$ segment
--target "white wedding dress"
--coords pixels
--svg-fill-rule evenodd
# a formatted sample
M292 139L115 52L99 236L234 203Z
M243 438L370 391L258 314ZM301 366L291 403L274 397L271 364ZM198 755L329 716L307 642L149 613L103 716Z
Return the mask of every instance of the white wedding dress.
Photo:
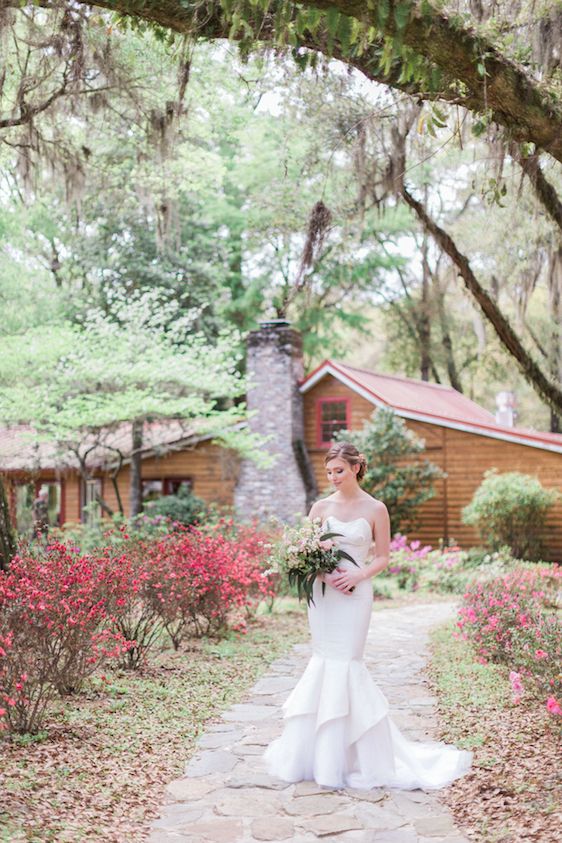
M367 789L385 785L405 789L444 787L465 773L471 765L472 753L439 742L414 742L405 738L390 718L388 702L371 677L363 661L363 654L373 604L372 583L370 578L359 583L349 596L327 585L323 596L320 581L315 582L313 593L314 604L309 607L308 613L313 649L313 654L302 676L283 706L285 725L283 734L267 746L264 757L269 774L289 782L307 780L335 788L345 787ZM371 543L371 527L364 517L344 523L331 516L324 522L330 531L343 534L334 540L361 566L365 564ZM349 560L341 560L339 567L355 568Z

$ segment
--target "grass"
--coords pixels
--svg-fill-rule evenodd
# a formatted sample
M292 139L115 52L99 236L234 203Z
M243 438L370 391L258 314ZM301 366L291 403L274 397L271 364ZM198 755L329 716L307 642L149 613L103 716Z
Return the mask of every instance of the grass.
M432 657L428 672L438 699L440 738L474 752L473 768L469 774L453 784L444 797L459 823L471 839L484 843L513 843L520 840L548 843L558 839L561 819L560 813L559 734L555 720L546 713L543 702L528 697L517 706L512 702L507 667L477 663L473 649L467 641L453 638L454 624L450 623L434 630L431 637Z
M249 626L247 635L234 634L222 641L191 640L176 653L171 648L158 653L142 671L105 670L93 676L80 694L54 704L42 733L34 736L18 736L1 743L2 763L0 771L0 841L42 843L46 841L113 841L118 842L143 840L152 818L157 815L166 784L182 774L187 759L194 753L198 736L224 709L240 699L271 661L308 636L304 611L291 599L280 600L271 614L260 614Z
M454 624L446 624L431 632L432 654L430 673L438 693L442 725L445 739L458 744L462 748L469 749L486 744L488 736L487 722L499 715L504 708L506 695L505 684L505 670L495 665L476 663L471 647L464 640L453 638ZM474 723L467 714L475 709L481 715Z

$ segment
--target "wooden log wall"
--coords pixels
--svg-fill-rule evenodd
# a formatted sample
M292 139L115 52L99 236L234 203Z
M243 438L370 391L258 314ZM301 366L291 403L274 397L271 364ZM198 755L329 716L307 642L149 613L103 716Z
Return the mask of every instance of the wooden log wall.
M410 537L435 546L443 539L467 548L480 542L474 529L462 523L462 510L470 501L488 469L495 467L499 472L518 471L538 477L544 486L562 490L562 454L431 424L408 420L406 425L426 441L426 457L441 467L447 477L435 484L436 495L420 508L418 529L409 533ZM193 492L204 500L232 507L240 458L233 452L204 441L193 448L143 460L142 479L189 478L193 481ZM319 447L317 441L317 400L321 398L341 398L349 401L351 430L359 429L376 409L371 403L328 374L304 396L305 440L321 493L329 491L324 468L325 447ZM64 517L67 522L79 521L81 512L81 484L77 473L65 474L62 490L64 497ZM551 511L547 524L546 542L549 559L562 560L562 500ZM126 515L129 511L129 467L125 466L117 479ZM118 512L117 500L108 477L103 477L103 494L109 505ZM13 483L17 476L6 475L5 480L12 508L15 502ZM53 472L42 471L32 479L52 479Z
M194 494L209 503L216 503L222 506L231 506L234 498L234 487L238 471L239 459L234 452L204 441L193 448L144 459L142 463L142 479L191 479ZM129 482L130 468L126 464L118 475L117 482L126 516L129 512ZM103 495L109 506L118 511L117 498L109 480L106 476L103 481Z

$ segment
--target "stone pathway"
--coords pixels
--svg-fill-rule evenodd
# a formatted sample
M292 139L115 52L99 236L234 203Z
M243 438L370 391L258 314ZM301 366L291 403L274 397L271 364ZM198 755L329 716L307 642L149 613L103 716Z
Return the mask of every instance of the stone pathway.
M149 843L251 843L263 841L303 843L320 840L324 843L469 843L456 827L447 808L439 800L438 792L380 789L368 791L331 790L307 781L291 785L268 777L261 756L266 745L282 731L281 705L301 674L310 655L309 644L295 646L288 655L273 662L268 672L257 682L244 703L233 705L199 740L200 751L188 762L185 777L172 782L167 789L167 804L162 807L161 817L153 825ZM393 719L409 738L418 739L434 738L434 702L420 673L427 659L427 630L449 618L453 606L441 603L374 610L365 651L365 661L373 677L388 698Z

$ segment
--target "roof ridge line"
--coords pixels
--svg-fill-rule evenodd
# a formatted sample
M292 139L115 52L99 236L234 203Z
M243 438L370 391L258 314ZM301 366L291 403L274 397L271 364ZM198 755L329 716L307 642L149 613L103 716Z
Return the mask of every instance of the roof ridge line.
M461 395L468 400L473 401L465 395L449 385L426 381L421 380L404 376L393 375L361 367L335 360L330 359L325 362L355 370L356 371L365 373L394 380L405 381L426 387L435 388L447 391L451 391Z

